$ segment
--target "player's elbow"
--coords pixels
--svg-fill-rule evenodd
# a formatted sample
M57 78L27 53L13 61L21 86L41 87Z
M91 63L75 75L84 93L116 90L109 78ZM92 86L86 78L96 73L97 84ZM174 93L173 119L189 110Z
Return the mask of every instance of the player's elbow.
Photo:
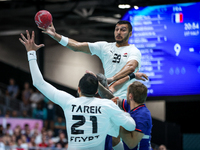
M33 80L33 86L37 88L41 86L43 84L43 80Z
M136 147L137 145L135 142L131 141L128 143L126 143L129 149L132 149Z
M138 144L134 139L132 136L126 143L126 145L130 148L128 149L132 149L135 148Z
M37 82L33 82L33 86L37 88L39 85L39 83Z
M134 72L135 71L135 67L132 65L130 65L129 68L130 73Z

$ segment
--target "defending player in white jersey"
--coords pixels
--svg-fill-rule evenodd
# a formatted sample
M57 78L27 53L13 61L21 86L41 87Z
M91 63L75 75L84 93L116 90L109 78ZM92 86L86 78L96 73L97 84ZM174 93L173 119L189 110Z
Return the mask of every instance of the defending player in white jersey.
M52 22L51 26L46 29L44 29L40 27L39 28L43 30L42 32L49 35L51 37L57 41L62 45L74 51L78 51L83 52L89 54L96 55L101 59L103 66L105 75L108 79L108 82L111 83L116 81L124 77L133 72L137 72L141 65L141 53L133 44L129 44L128 41L132 34L132 25L127 21L118 21L115 27L114 34L115 42L111 43L109 43L105 41L92 43L86 42L78 42L74 40L67 37L65 37L57 33ZM128 82L122 87L114 93L115 96L119 96L122 98L126 98L127 88L129 84L134 81L129 81L131 82Z
M27 51L28 58L33 84L36 88L44 94L47 98L51 100L55 103L62 107L66 120L69 141L68 150L100 150L104 149L105 142L105 138L107 134L117 137L119 133L119 126L123 126L126 130L131 131L135 131L135 122L128 113L125 113L117 106L111 101L104 99L95 98L94 96L97 92L98 86L98 81L96 77L88 73L83 76L79 81L78 92L80 96L79 98L75 98L75 97L63 91L57 89L48 83L44 80L40 71L38 67L37 62L36 51L43 46L43 44L37 45L34 41L34 32L32 32L32 37L30 37L29 33L30 32L26 31L27 35L27 39L22 33L21 36L20 41L25 47Z

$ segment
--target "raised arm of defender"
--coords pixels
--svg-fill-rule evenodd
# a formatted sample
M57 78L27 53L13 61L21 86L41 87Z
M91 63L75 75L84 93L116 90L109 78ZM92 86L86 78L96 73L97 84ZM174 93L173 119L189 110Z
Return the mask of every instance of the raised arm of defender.
M21 34L22 40L21 38L19 39L20 41L25 47L28 53L29 64L32 78L33 82L33 85L43 94L49 99L55 103L61 106L65 106L66 102L62 99L73 98L73 96L65 92L59 90L54 87L48 83L44 80L42 75L39 69L36 59L36 51L40 48L44 46L44 44L37 45L34 41L34 30L32 33L32 37L30 37L30 35L28 31L26 30L27 35L27 39L23 34Z
M50 26L51 27L49 27L46 29L39 27L37 28L41 28L39 29L44 30L42 32L48 35L58 42L62 45L69 48L70 49L77 52L83 52L88 54L92 54L91 53L87 42L79 42L69 38L64 37L61 35L57 33L56 32L55 28L52 22Z

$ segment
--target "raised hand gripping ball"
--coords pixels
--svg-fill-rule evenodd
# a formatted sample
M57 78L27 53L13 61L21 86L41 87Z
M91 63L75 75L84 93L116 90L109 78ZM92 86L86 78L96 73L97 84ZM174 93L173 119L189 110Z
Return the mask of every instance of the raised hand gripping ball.
M38 26L46 29L51 23L52 21L52 16L50 12L46 10L41 10L37 12L35 16L35 22L37 25Z

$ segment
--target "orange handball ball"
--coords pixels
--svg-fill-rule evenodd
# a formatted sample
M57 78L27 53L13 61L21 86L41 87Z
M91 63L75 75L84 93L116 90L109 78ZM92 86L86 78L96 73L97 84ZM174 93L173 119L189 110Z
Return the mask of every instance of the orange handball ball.
M35 16L35 22L37 25L38 26L46 29L51 24L53 19L52 20L52 16L50 12L46 10L41 10L37 12Z

